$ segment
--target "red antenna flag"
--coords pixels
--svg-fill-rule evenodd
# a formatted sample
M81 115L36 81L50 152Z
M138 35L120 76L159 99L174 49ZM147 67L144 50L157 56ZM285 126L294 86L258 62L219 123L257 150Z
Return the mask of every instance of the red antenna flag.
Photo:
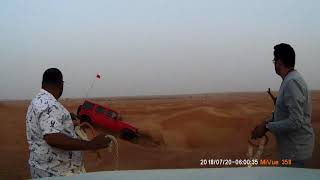
M90 91L93 87L96 79L94 79L86 94L86 97L87 99ZM101 76L98 72L96 76L97 79L101 79Z

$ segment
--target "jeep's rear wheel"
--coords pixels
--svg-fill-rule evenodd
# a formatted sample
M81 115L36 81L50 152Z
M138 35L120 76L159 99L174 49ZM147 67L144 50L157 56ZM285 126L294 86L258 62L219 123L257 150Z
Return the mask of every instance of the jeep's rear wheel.
M138 136L134 133L135 132L129 129L125 129L121 131L121 137L122 139L129 140L129 141L137 137Z

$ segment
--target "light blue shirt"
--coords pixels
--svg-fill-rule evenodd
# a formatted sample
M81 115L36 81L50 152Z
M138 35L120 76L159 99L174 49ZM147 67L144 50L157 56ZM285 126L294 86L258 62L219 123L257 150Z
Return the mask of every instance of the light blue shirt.
M279 159L305 160L312 157L314 146L314 132L312 127L311 122L312 103L310 93L306 83L300 74L295 69L287 74L282 83L278 94L274 112L273 117L266 125L270 132L274 134L276 138L278 147L279 155Z

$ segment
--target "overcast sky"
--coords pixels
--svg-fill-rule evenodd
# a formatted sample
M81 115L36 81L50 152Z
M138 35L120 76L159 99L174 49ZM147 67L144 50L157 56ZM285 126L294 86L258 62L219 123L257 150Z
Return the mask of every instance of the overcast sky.
M96 81L90 95L97 97L175 94L240 91L264 91L269 87L276 91L279 87L282 80L275 74L272 62L274 45L283 42L291 44L296 52L296 69L301 72L311 89L320 89L319 73L320 69L320 0L219 0L116 0L110 1L50 0L26 0L1 0L0 8L0 99L30 99L39 91L43 72L49 67L57 67L63 72L65 83L64 97L83 97L97 74L101 73L101 79Z

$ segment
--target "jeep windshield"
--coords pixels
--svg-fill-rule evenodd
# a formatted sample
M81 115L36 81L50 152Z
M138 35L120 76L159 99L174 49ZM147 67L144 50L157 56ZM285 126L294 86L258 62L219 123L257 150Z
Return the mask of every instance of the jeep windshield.
M99 113L104 113L105 112L105 108L104 108L100 106L99 105L96 109L96 112Z
M83 109L89 110L93 108L94 106L94 104L87 102L86 101L83 105Z

